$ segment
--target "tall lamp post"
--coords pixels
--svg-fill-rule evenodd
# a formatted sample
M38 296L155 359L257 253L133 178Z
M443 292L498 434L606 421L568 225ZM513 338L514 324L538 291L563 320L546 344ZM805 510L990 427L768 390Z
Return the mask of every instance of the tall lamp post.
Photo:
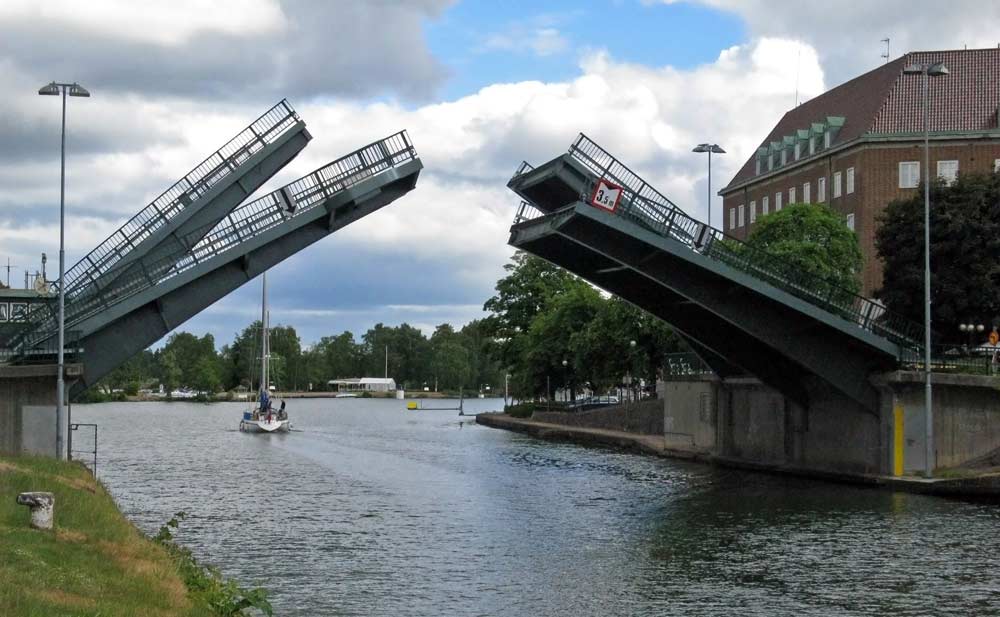
M64 317L65 293L64 268L65 264L64 245L65 228L64 223L65 201L65 153L66 97L89 97L91 93L77 83L58 83L54 81L38 90L38 95L49 96L62 95L61 152L60 197L59 274L58 313L58 348L57 401L56 452L57 458L64 459L68 458L67 435L69 426L64 407L65 390L64 367L65 326Z
M934 455L931 368L931 288L930 255L930 208L929 187L931 178L929 160L929 78L946 75L950 72L941 62L927 65L909 65L903 68L903 74L923 74L923 103L924 149L924 258L925 350L925 465L924 475L928 478L932 477L935 464Z
M717 144L702 143L695 147L691 152L700 153L708 153L708 192L707 211L708 209L707 225L711 227L712 193L711 172L711 157L713 153L720 154L727 153Z

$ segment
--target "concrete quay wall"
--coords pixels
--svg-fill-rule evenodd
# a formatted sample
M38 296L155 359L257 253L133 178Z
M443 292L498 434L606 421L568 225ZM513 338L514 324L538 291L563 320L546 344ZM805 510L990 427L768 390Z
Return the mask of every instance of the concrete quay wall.
M54 365L29 365L25 366L0 366L0 455L14 455L24 453L56 456L56 386L58 367ZM66 364L65 369L66 389L68 393L71 381L82 376L82 364Z

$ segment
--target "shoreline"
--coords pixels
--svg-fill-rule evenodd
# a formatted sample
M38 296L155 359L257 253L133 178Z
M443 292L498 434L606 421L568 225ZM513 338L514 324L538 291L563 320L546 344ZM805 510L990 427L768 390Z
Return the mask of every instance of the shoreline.
M663 435L646 435L613 430L568 426L512 417L501 413L482 413L475 416L477 423L489 427L519 432L544 440L574 443L585 446L609 447L664 458L684 460L723 467L774 474L797 476L811 479L940 496L1000 499L1000 472L993 470L977 473L973 472L964 477L926 478L911 476L900 477L844 472L782 464L757 463L716 455L708 451L667 449Z

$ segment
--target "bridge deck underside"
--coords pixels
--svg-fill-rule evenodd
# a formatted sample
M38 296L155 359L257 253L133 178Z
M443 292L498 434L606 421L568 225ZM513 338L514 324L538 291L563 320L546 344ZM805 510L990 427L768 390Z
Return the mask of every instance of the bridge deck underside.
M710 353L755 376L797 401L808 405L808 383L818 378L872 409L877 396L866 377L874 371L891 369L896 358L886 350L848 336L813 316L810 311L786 302L779 292L769 295L767 287L739 283L718 268L708 267L689 251L670 251L669 240L649 233L640 226L579 202L546 216L513 226L510 243L562 267L656 315Z

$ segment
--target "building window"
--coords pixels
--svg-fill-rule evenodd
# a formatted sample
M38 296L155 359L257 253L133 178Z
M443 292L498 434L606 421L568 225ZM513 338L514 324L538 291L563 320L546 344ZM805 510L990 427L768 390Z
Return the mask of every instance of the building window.
M756 201L751 201L750 204L749 214L750 218L750 223L752 224L756 222Z
M738 227L743 227L745 222L744 211L744 204L740 204L738 208Z
M761 172L761 159L758 157L756 161L756 175L759 175Z
M853 167L847 168L846 177L846 194L850 194L854 193L855 187L855 171Z
M762 216L766 216L769 212L769 197L766 196L762 198Z
M768 170L773 170L774 164L774 155L773 153L768 156Z
M816 142L815 137L816 136L811 136L809 139L809 154L811 155L815 153Z
M817 182L817 202L821 203L826 201L826 177L820 177Z
M790 205L796 203L796 187L791 187L788 191L788 202Z
M807 182L803 184L803 194L802 198L803 202L807 204L811 203L811 183Z
M795 160L799 160L801 156L801 143L797 142L796 142L794 146L794 158Z
M832 137L831 133L828 131L824 133L824 148L829 148L831 145L831 141Z
M920 165L918 161L899 162L899 177L898 188L916 188L920 180Z
M852 231L856 230L855 229L855 215L852 213L846 215L846 227Z
M783 193L778 191L775 195L775 212L782 210L782 203Z
M780 160L782 166L787 164L787 151L788 150L784 149L781 152L781 156Z
M1000 159L995 159L994 164L994 172L1000 172Z
M938 177L944 180L946 184L950 185L955 182L957 177L959 164L957 160L943 160L937 162L937 173Z
M731 230L736 227L735 223L736 211L736 207L729 209L729 229Z
M841 196L842 180L842 175L840 171L833 173L833 198L837 198Z

